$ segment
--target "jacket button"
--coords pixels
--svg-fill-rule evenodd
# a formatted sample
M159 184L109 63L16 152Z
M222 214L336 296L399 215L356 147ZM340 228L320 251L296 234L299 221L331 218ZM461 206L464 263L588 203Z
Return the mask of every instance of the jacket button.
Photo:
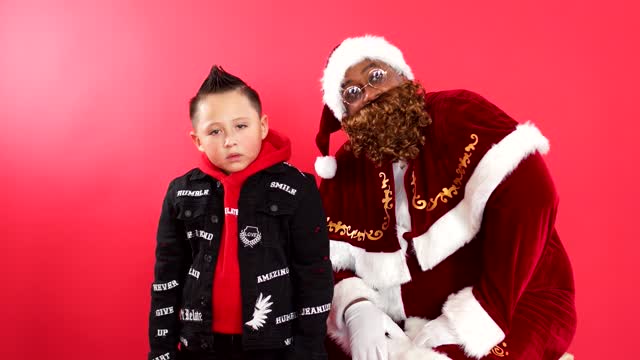
M209 346L207 342L202 342L201 347L201 348L205 350L208 349Z
M216 186L218 189L221 185L220 181L216 181Z
M218 216L214 215L212 215L211 218L211 222L215 224L218 223L219 219Z
M192 213L191 210L185 210L184 214L186 218L187 217L191 217Z
M200 300L201 300L200 303L203 306L207 306L207 301L206 297L202 296Z
M212 263L212 256L208 254L207 253L204 257L205 261L210 263L211 261Z
M270 210L273 212L277 212L278 210L278 206L277 204L273 204L270 206Z

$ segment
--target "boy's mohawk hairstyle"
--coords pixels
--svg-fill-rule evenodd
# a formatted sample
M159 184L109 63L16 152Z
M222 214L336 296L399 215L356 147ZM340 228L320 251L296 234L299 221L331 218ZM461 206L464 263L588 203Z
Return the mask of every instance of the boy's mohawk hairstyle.
M248 85L243 80L227 72L219 65L213 65L208 76L204 81L199 90L198 93L203 94L218 93L236 89Z
M189 115L193 125L194 121L194 118L197 111L197 107L200 100L207 95L212 94L217 94L237 90L241 91L243 95L247 97L258 113L258 114L262 114L262 107L259 95L256 91L249 86L240 78L227 72L220 65L213 65L207 77L202 84L197 93L189 102Z

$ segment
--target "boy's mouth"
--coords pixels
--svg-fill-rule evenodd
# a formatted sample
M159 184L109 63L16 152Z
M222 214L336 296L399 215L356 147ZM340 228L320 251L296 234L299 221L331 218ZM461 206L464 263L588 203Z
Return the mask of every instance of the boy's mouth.
M240 159L241 158L241 154L237 153L231 153L233 154L229 154L226 158L226 160L231 161L235 161Z

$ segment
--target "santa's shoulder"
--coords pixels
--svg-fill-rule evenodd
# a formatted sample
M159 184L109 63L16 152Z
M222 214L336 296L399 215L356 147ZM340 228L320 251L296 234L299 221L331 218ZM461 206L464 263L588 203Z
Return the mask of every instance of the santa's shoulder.
M473 104L480 104L485 105L492 104L485 98L476 92L464 89L451 89L447 90L428 92L424 94L426 106L442 108L455 107Z
M429 114L432 119L432 127L435 134L465 134L470 131L474 132L478 130L482 132L490 131L507 132L513 131L518 124L516 121L495 105L484 97L472 91L460 89L425 93L425 109Z

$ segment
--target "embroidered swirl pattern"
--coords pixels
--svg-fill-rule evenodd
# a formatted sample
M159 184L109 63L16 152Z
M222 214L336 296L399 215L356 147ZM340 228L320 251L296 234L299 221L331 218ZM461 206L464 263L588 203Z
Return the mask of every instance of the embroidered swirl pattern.
M390 189L388 182L389 180L383 172L380 172L378 176L383 178L381 189L383 189L384 193L384 198L381 200L384 205L384 209L385 213L384 222L382 225L382 230L387 230L389 226L390 222L390 218L388 210L393 208L393 204L391 202L393 193Z
M340 221L335 222L331 221L330 217L327 217L328 229L329 232L347 236L358 241L371 240L379 240L383 235L383 230L388 230L390 223L390 217L388 211L393 208L392 199L392 192L388 183L390 181L382 171L378 175L383 179L381 189L383 190L384 196L381 201L384 206L385 216L382 225L381 224L382 230L367 230L361 231L357 229L352 230L350 225L347 225Z
M501 343L502 347L500 345L496 345L491 351L492 354L498 357L502 357L509 356L509 352L502 348L506 348L507 346L506 342Z
M460 158L456 173L459 176L453 180L453 184L447 188L443 188L442 191L428 202L422 199L421 196L416 194L416 181L415 172L412 172L412 183L411 181L413 195L412 202L413 207L420 210L426 209L426 211L431 211L435 209L439 202L446 203L458 193L462 185L462 180L466 173L466 169L469 164L473 151L478 143L478 136L472 133L471 138L473 142L466 146L464 155Z

